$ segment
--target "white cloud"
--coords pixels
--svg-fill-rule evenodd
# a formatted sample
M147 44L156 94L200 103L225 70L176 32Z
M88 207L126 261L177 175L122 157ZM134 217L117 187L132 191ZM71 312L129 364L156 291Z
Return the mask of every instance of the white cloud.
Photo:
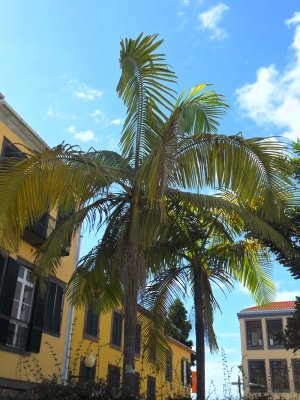
M88 101L94 100L99 97L103 94L103 92L96 89L90 88L86 86L81 86L81 88L80 89L75 91L74 96L76 98Z
M110 124L117 125L118 126L122 124L123 121L119 118L117 118L109 122L112 123Z
M72 94L74 98L80 99L86 101L91 101L103 95L103 92L97 89L89 87L86 83L81 83L78 79L72 78L71 79L68 75L64 75L61 79L67 79L67 81L68 87Z
M93 131L92 130L78 131L77 130L75 126L71 126L66 129L75 139L81 140L79 141L85 142L93 140L95 137L95 135Z
M220 40L228 38L229 36L225 29L220 27L219 24L222 19L225 12L229 10L229 8L225 3L220 3L210 8L206 11L198 15L198 17L201 23L201 28L204 30L209 30L211 33L210 39L216 39Z
M65 130L69 131L68 132L74 135L76 132L76 127L75 126L71 126Z
M91 116L95 117L104 116L104 114L101 110L97 109L92 113L91 112Z
M52 118L61 118L63 117L61 113L56 111L55 111L50 107L47 112L47 115Z
M300 290L290 290L292 291L284 290L286 291L281 291L277 293L276 297L276 301L290 301L295 300L295 297L300 295Z
M107 117L105 113L99 109L96 109L95 111L90 114L94 119L94 123L96 124L100 124L104 126L110 125L110 124L118 126L122 124L123 122L123 120L119 118L116 118L111 120L108 118Z
M288 27L292 26L296 26L293 42L290 47L293 61L286 66L283 72L278 71L275 65L263 66L257 70L256 79L255 83L247 83L240 88L236 90L237 99L240 108L244 114L261 126L275 126L280 129L284 130L283 135L292 140L300 137L300 121L299 117L300 113L300 12L296 12L292 18L285 21Z
M94 132L90 130L85 130L87 131L83 131L77 132L75 133L74 138L75 138L81 141L86 142L91 140L94 139Z

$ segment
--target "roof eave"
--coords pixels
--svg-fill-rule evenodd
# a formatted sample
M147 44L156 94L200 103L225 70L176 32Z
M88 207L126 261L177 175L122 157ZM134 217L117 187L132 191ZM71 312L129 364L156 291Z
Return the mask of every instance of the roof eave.
M38 151L42 151L50 148L46 143L22 118L5 100L2 95L0 98L0 121L2 122L18 136L26 145L34 150Z

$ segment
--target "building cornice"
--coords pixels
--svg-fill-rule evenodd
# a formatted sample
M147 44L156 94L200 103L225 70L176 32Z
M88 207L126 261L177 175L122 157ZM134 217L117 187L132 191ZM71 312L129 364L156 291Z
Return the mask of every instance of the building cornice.
M263 317L276 316L284 316L293 315L295 311L294 309L289 309L283 310L285 309L281 309L279 310L265 310L247 311L238 313L237 315L239 319Z
M37 151L42 151L50 148L37 133L24 121L21 117L5 100L3 96L0 96L0 121L2 122L10 129L30 148Z

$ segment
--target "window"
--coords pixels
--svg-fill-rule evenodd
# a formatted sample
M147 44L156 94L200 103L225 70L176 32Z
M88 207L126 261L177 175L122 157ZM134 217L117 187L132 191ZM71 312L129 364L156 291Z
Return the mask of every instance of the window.
M136 325L136 329L135 346L135 352L138 356L140 354L141 346L141 326L139 323Z
M191 384L191 370L190 368L191 364L186 359L182 359L181 362L181 378L183 386L186 387Z
M48 285L48 289L47 294L43 329L50 333L53 333L59 335L60 331L61 322L63 305L64 289L64 285L50 279Z
M45 329L50 333L59 334L61 319L61 313L63 301L64 284L51 279L49 280L47 296L44 296L39 293L39 282L32 283L31 278L31 264L21 259L15 260L9 257L5 257L0 254L0 344L32 352L39 353L43 330Z
M91 305L87 308L86 313L86 317L85 321L84 334L89 337L98 338L99 314L95 313L93 304Z
M289 381L287 365L287 361L285 360L281 360L277 361L270 361L270 367L272 383L272 387L273 391L285 392L289 391Z
M95 380L96 366L95 364L92 368L85 367L85 359L86 358L82 357L80 362L79 381L82 382L89 381L93 381Z
M138 397L140 393L140 375L137 371L135 374L134 391L134 395Z
M248 320L250 321L246 321L246 328L247 344L247 348L250 349L262 349L263 347L262 335L261 322L260 320Z
M166 361L165 376L166 381L172 382L172 354L170 353L168 353L166 357Z
M147 399L150 400L155 400L156 396L156 381L155 377L149 376L147 378Z
M292 361L292 367L293 373L294 387L295 391L299 392L300 390L300 359L295 359L293 360Z
M2 148L2 152L1 156L2 160L0 161L9 162L9 159L15 158L16 159L20 160L20 161L26 158L26 155L17 147L8 140L9 139L4 138ZM7 168L9 168L9 164L7 164Z
M276 341L276 336L283 331L282 324L282 319L273 319L271 320L267 320L267 327L268 343L268 347L271 348L276 348L283 347L283 346L277 339Z
M108 384L114 388L117 390L115 391L119 391L120 385L120 377L121 372L120 367L112 365L108 365Z
M34 287L34 285L31 280L31 271L21 266L18 268L18 274L14 294L10 320L9 324L6 344L13 347L25 349L27 344L29 324L32 310Z
M254 361L250 361L248 362L249 370L249 384L251 391L265 392L267 390L266 377L265 362L262 360L256 360Z
M113 318L112 327L111 344L118 347L121 347L122 339L122 316L119 312L115 311L114 310L112 317Z

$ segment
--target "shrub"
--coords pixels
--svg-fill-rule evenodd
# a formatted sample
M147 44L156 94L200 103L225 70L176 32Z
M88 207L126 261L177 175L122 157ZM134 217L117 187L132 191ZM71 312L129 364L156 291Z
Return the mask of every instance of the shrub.
M95 382L85 382L71 381L64 384L59 381L56 377L55 377L50 380L44 380L40 383L33 386L31 390L12 395L6 394L0 395L0 400L67 400L133 400L144 399L140 396L134 396L119 392L102 380Z

